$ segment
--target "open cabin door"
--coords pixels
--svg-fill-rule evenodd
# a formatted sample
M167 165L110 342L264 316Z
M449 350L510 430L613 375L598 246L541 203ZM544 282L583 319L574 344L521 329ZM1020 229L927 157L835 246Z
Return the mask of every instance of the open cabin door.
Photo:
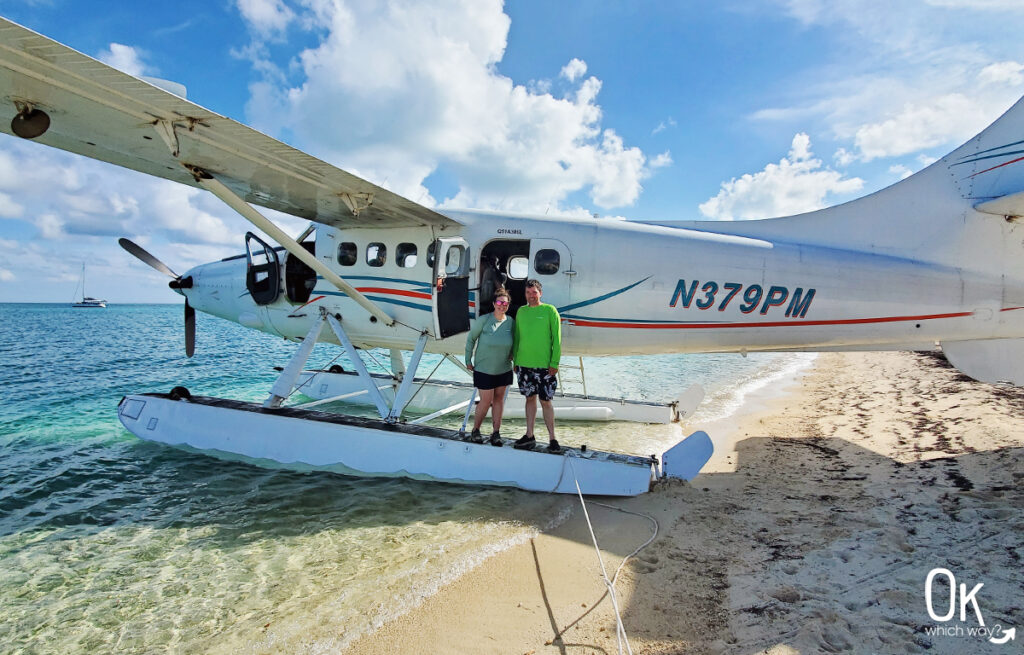
M434 250L435 254L432 293L432 308L435 338L441 339L469 331L470 326L469 307L469 277L470 261L468 244L462 237L441 237L436 240Z
M246 286L254 302L258 305L266 305L274 302L278 298L280 291L280 266L277 253L270 245L251 232L247 232L245 237L247 264L246 277Z

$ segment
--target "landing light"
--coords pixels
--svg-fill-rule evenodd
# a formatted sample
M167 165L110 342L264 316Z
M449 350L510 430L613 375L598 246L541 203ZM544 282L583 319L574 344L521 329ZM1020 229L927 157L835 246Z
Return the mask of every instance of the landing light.
M39 137L47 131L50 125L50 118L45 112L30 105L19 106L19 112L12 120L11 125L11 129L14 134L22 138L29 139L33 139Z

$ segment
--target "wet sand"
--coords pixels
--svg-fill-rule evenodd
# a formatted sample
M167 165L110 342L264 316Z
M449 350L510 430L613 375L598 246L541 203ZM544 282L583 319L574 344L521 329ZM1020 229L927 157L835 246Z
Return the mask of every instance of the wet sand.
M614 588L633 653L730 653L783 655L828 652L889 653L1018 653L1022 637L1001 646L968 632L980 626L970 604L965 620L935 621L925 607L925 582L932 568L944 567L969 589L983 582L975 597L987 629L1024 626L1024 391L974 382L948 366L941 356L901 353L822 354L786 393L747 408L750 412L713 427L722 451L692 484L673 481L635 499L588 499L588 507L609 577L629 554L653 536L657 521L657 537L624 565ZM354 643L345 653L618 653L614 613L582 511L579 506L560 527L489 559L405 615ZM936 580L933 610L944 615L950 606L948 580ZM607 503L642 515L624 513L596 503Z

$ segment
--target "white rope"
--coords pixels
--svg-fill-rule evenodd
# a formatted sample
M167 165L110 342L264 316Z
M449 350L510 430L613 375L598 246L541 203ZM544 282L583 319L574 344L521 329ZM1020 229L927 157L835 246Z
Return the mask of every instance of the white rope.
M629 655L633 655L623 623L619 609L613 581L608 578L606 570L587 509L573 464L569 461L579 497L600 565L603 578L616 615L618 649L619 655L622 655L622 646L624 642ZM565 460L571 460L567 456ZM615 576L619 575L617 570Z

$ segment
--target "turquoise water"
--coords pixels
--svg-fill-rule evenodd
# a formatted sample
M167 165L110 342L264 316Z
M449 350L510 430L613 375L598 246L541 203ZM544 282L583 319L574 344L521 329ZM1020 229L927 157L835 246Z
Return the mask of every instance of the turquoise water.
M564 519L572 509L572 499L510 490L263 470L141 441L120 427L115 406L124 394L186 386L195 393L261 401L276 377L273 366L286 364L296 345L203 315L198 316L197 356L184 358L180 305L113 305L105 310L52 305L4 304L0 362L0 597L0 639L4 652L23 653L332 651L410 607L482 559ZM667 400L694 380L710 389L705 412L729 412L748 387L793 365L794 356L705 356L586 359L590 393ZM609 424L559 425L560 440L638 453L659 453L681 437L680 427ZM309 365L326 365L337 355L338 349L319 345ZM503 432L515 436L523 425L509 420Z

